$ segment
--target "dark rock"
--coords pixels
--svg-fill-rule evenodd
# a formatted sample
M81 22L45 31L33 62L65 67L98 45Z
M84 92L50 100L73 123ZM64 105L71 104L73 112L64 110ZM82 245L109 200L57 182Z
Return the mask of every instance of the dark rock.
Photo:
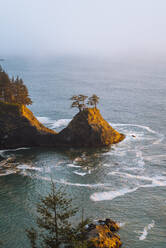
M62 130L57 136L57 137L59 144L65 144L69 146L80 147L93 147L106 146L117 143L123 140L125 137L124 135L119 133L115 130L105 121L101 115L99 110L95 108L87 108L77 114L65 129Z
M25 147L30 146L28 147L39 146L53 146L56 142L55 143L56 132L45 127L39 122L28 108L24 106L22 106L0 102L0 149L7 149L12 148Z
M110 126L102 117L98 109L94 108L86 109L78 113L69 124L69 125L58 134L54 131L47 128L38 121L33 114L27 107L14 104L8 104L0 101L0 149L5 149L23 147L37 147L41 146L48 147L90 147L107 146L112 144L117 143L123 140L125 136L119 133Z
M93 223L89 225L88 229L86 229L85 235L85 239L87 242L87 247L92 248L92 247L97 248L119 248L122 244L121 240L120 242L120 237L115 232L120 229L119 228L118 224L110 219L105 219L107 220L100 220L96 222L98 223L97 225L93 224Z

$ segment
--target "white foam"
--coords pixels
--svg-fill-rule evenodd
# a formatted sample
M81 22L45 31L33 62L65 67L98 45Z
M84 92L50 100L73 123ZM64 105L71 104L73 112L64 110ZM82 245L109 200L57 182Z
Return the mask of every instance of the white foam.
M118 227L124 227L126 225L125 221L124 223L116 223L120 226Z
M120 172L114 171L116 172L111 172L107 174L110 175L117 175L124 178L135 178L140 180L153 181L153 178L152 178L145 176L135 175L127 173Z
M122 189L118 191L114 191L102 192L98 192L91 195L90 198L93 201L98 201L113 200L115 198L120 197L118 196L123 196L128 193L131 193L137 190L138 188L137 186L136 188L130 189L128 188Z
M60 119L58 120L53 122L52 126L51 124L52 128L56 128L65 127L68 125L71 120L72 119Z
M88 173L82 172L74 171L74 174L81 176L84 176Z
M48 124L52 123L51 119L47 117L37 117L38 121L39 121L44 124Z
M12 175L10 174L15 174L17 172L13 170L8 170L4 173L0 173L0 177L3 176Z
M87 184L73 183L69 182L64 179L60 179L60 180L53 179L53 182L60 184L62 184L72 186L80 187L95 188L105 188L105 186L111 186L111 184L104 184L100 183L96 184ZM33 176L38 179L44 180L47 181L51 181L51 178L40 176L35 176L37 175Z
M71 120L72 119L65 119L53 120L47 117L37 117L37 118L41 123L45 124L49 124L51 127L52 128L57 128L66 127L69 123Z
M144 129L151 133L156 134L157 132L150 128L150 127L142 125L134 124L119 124L115 123L117 124L113 123L108 123L111 125L116 127L119 126L125 126L138 127L142 129Z
M73 164L67 164L67 167L76 168L80 168L81 166Z
M0 154L2 158L5 158L4 154L5 152L5 150L0 150Z
M141 240L141 241L146 239L147 235L148 235L148 231L152 229L154 227L155 223L154 219L153 221L152 219L152 223L146 226L145 227L143 231L141 237L140 235L139 240Z
M0 154L6 151L7 150L0 150Z
M130 189L128 188L120 189L116 191L98 192L95 193L90 196L90 199L94 201L101 201L108 200L112 200L118 197L123 196L126 194L134 192L139 189L142 188L162 187L166 187L166 177L164 176L156 176L152 178L141 176L139 176L127 174L129 175L127 176L131 175L130 176L135 178L136 177L142 180L147 180L153 182L150 184L140 185L134 188ZM115 174L117 172L112 172L112 174ZM126 174L128 173L123 173Z
M7 152L11 152L10 151L12 152L14 151L25 150L30 149L30 147L22 147L20 148L12 149L0 150L0 154L4 155L3 154L3 153Z
M26 150L31 148L28 147L23 147L15 149L15 151L22 150ZM12 151L13 151L13 150L12 149Z
M24 164L17 166L17 169L24 170L29 170L42 171L42 168L32 166Z

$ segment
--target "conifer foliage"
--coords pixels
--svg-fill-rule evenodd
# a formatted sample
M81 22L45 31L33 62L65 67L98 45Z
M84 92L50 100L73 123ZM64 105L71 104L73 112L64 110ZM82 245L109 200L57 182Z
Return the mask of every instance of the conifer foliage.
M72 100L73 101L71 105L71 108L77 108L79 109L79 113L80 112L87 108L87 105L89 105L96 108L98 103L99 103L99 97L97 95L93 94L92 96L88 98L88 96L82 95L75 95L70 98L70 100ZM86 104L85 101L87 98L88 100L88 101Z
M12 79L10 79L7 73L3 70L1 66L0 67L0 100L9 103L13 103L23 105L31 105L32 103L32 102L29 96L28 90L24 83L22 79L17 76L15 80L13 76Z
M87 224L88 220L84 220L79 223L77 228L72 226L69 219L77 213L78 209L72 206L72 200L67 198L66 194L63 188L58 189L53 181L51 183L51 191L47 197L41 198L40 202L37 206L37 211L38 215L37 220L38 231L32 228L26 231L31 244L31 248L41 248L39 247L48 248L58 248L62 245L66 244L72 247L76 246L77 244L81 242L80 234L80 230ZM78 239L79 236L79 241Z

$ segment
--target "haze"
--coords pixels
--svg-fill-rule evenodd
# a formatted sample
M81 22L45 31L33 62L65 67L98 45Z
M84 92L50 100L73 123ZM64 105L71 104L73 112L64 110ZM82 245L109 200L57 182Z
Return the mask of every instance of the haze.
M162 56L166 56L166 34L165 30L166 24L166 0L72 0L0 0L0 28L1 32L0 43L0 57L11 55L36 55L34 56L61 54L101 54L109 56L119 56L127 54L147 54Z

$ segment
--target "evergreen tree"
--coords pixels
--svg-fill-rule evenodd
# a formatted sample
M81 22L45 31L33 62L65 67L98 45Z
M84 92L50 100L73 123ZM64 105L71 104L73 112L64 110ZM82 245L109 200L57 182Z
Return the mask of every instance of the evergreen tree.
M79 101L77 100L75 101L71 104L71 108L78 108L79 110L80 111L81 111L81 107Z
M22 79L17 76L15 80L13 76L11 80L8 75L5 71L4 72L1 66L0 67L0 100L4 101L4 102L20 104L21 105L28 105L32 104L32 102L29 96L27 87L24 84Z
M28 105L32 104L32 102L30 98L29 97L27 88L24 84L22 79L18 77L17 77L15 81L14 82L13 87L14 85L13 90L14 98L15 103L19 104Z
M11 84L10 80L6 72L2 70L2 66L0 69L0 98L6 102L11 102L11 92L10 88Z
M86 108L85 101L88 97L84 95L83 95L79 94L81 95L76 96L78 95L75 95L69 99L73 101L71 105L72 108L76 107L77 109L78 107L79 111L81 111L85 109Z
M95 106L96 109L98 102L99 104L99 97L97 95L93 94L90 98L89 96L88 103L88 105Z
M81 95L81 93L78 97L79 101L81 101L84 106L85 106L85 101L88 97L89 96Z
M58 189L52 181L51 186L51 192L47 197L41 198L41 202L38 204L37 209L38 215L37 220L37 224L40 231L39 234L35 229L27 230L27 235L31 243L32 248L42 247L47 248L57 248L63 244L70 244L76 240L77 230L72 227L69 219L77 213L78 209L76 208L72 208L71 204L72 200L66 198L66 193L62 188Z

